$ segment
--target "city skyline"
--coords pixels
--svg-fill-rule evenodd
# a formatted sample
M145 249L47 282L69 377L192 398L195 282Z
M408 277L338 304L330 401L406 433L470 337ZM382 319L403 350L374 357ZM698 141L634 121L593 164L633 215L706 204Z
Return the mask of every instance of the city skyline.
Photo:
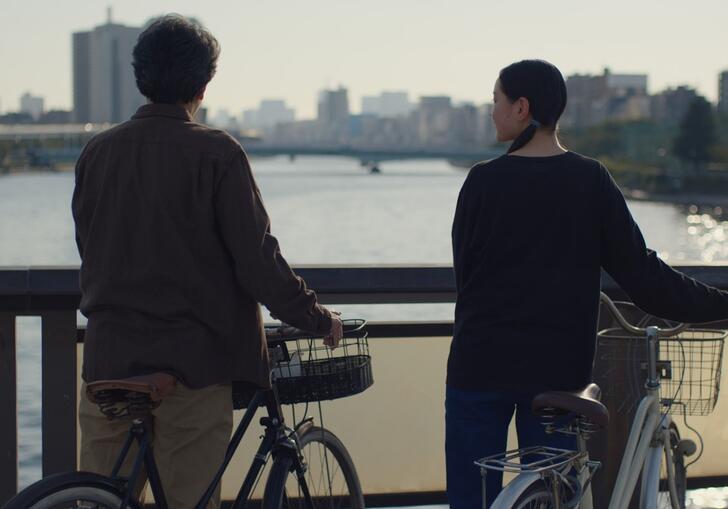
M376 0L365 8L320 0L303 5L292 3L276 6L204 5L187 1L159 1L152 6L140 1L98 3L86 0L20 2L12 0L4 5L14 21L0 35L0 52L7 69L0 88L0 112L17 111L20 96L28 91L45 99L46 109L72 109L71 33L89 30L106 22L106 5L113 8L113 21L130 26L140 26L150 18L169 11L197 17L220 40L222 51L218 72L208 89L205 104L211 113L223 108L236 114L257 106L262 99L283 98L296 112L296 118L315 118L317 91L342 85L348 87L353 111L359 111L362 98L388 90L407 90L411 97L443 95L480 104L490 102L493 83L501 66L522 58L542 57L555 63L565 74L600 74L605 66L621 74L649 74L649 93L680 85L689 85L715 103L718 98L718 74L728 67L728 57L696 58L704 54L712 56L712 48L728 47L728 3L716 0L703 2L699 12L672 0L635 5L624 0L614 0L607 11L569 0L552 7L526 2L520 10L462 0L440 5L403 0L394 5Z

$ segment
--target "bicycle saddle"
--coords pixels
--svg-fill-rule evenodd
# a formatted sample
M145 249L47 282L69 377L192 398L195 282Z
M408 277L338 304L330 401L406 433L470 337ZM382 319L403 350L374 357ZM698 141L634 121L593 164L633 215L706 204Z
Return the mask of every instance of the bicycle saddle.
M535 414L540 415L552 413L555 411L563 414L572 413L586 417L593 423L601 427L606 427L609 420L609 413L607 409L599 400L601 396L601 390L597 384L591 383L580 390L572 392L568 391L550 391L541 393L535 396L532 402L532 410Z
M91 402L98 403L97 395L103 391L118 391L124 393L130 392L137 393L146 394L152 402L158 402L168 395L174 390L177 381L175 377L167 373L162 372L158 372L147 375L136 376L122 379L104 380L93 382L87 385L86 393L88 398Z

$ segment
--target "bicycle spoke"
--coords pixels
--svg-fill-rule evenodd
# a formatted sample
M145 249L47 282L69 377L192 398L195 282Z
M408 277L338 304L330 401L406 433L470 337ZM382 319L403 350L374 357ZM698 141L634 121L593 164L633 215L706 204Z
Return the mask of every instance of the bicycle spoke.
M330 509L349 506L348 498L350 494L341 466L326 445L317 440L306 445L302 451L307 467L305 478L314 503L314 507ZM300 506L304 508L303 495L298 488ZM288 485L292 482L298 482L289 477ZM292 493L290 488L287 493Z

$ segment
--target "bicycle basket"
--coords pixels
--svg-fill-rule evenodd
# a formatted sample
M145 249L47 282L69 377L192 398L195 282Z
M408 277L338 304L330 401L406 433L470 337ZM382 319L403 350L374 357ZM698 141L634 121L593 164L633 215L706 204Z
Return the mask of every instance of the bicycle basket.
M663 403L669 406L670 413L699 416L711 413L717 401L720 387L722 356L727 331L698 328L689 328L674 336L660 338L658 344L658 371L661 377L660 397ZM645 355L646 341L644 336L631 335L618 328L599 331L597 351L602 360L630 362L639 361L635 369L639 368L638 372L633 371L621 382L641 387L645 381L647 372Z
M277 390L280 403L287 404L332 400L350 396L363 392L373 384L373 379L367 332L364 320L345 320L344 325L344 336L336 349L332 349L323 344L323 338L314 336L291 339L282 339L280 343L285 345L287 353L285 360L280 361L272 368L271 377ZM234 408L244 408L253 396L250 390L237 391L235 382L233 388Z

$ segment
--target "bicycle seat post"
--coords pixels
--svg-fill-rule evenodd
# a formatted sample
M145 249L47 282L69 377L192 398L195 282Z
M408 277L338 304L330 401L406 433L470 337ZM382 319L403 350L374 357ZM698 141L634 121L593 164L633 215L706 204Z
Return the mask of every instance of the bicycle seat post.
M648 363L648 379L645 387L649 390L657 390L660 386L660 380L657 373L657 345L659 337L659 328L655 326L650 326L646 328Z

